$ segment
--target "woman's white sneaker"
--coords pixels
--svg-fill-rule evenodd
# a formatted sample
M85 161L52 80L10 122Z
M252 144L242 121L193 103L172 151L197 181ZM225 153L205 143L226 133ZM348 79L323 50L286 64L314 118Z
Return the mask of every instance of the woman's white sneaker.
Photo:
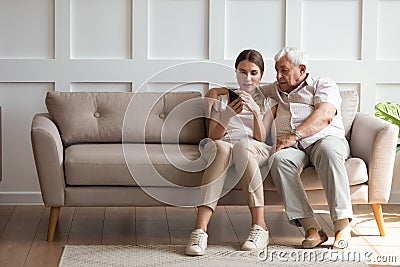
M186 247L185 252L186 255L195 256L200 256L205 254L205 251L207 247L207 244L208 234L201 229L196 229L191 233L189 242L188 243Z
M245 251L256 251L264 249L268 244L269 242L269 232L260 226L255 224L254 224L250 231L249 235L247 239L242 246L241 249Z

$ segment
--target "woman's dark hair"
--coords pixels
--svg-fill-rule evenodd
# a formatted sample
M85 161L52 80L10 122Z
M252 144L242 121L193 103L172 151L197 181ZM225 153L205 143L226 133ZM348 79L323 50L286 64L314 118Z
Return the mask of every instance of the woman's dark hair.
M246 49L248 50L244 50L237 56L235 64L235 69L237 69L237 67L241 61L246 60L257 65L260 69L261 73L264 73L264 63L262 55L257 51L252 49Z

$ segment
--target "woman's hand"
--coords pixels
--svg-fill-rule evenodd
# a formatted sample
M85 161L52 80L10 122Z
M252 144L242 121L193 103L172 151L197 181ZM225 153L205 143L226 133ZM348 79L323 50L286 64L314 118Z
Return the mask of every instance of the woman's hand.
M236 115L237 114L241 113L243 109L243 102L241 98L241 97L238 98L233 101L234 102L229 103L227 107L224 112L224 115L229 117L230 118Z
M259 106L254 100L252 96L247 92L242 90L238 90L238 93L243 100L243 104L245 107L247 109L253 113L255 115L259 115L261 111Z
M215 88L217 89L212 89L207 92L206 97L207 101L204 101L206 107L207 102L211 103L211 101L215 101L217 105L215 109L211 104L208 111L206 108L205 112L210 112L209 121L208 137L214 140L219 139L225 135L228 126L231 118L242 111L243 107L242 101L240 97L231 103L228 104L225 110L218 110L218 102L217 97L222 93L220 92L225 92L225 94L228 94L228 89L224 88Z

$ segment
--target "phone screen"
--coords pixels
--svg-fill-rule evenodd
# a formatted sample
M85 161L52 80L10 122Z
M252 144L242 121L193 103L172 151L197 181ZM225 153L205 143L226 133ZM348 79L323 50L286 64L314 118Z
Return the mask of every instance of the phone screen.
M239 97L239 95L231 89L227 90L229 91L229 100L230 104L232 102Z

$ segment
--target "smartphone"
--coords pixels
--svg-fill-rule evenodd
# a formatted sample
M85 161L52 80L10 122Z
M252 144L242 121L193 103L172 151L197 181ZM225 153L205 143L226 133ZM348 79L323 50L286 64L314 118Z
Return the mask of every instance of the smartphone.
M237 99L239 96L236 92L231 89L228 90L229 94L229 103L230 103Z

